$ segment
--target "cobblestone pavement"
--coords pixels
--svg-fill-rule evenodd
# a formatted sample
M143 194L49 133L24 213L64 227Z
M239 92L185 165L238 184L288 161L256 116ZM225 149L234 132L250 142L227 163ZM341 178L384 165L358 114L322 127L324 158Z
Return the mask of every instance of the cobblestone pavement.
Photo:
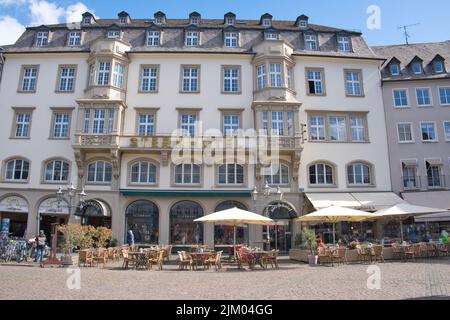
M415 262L388 262L378 264L381 274L381 288L377 290L367 289L368 269L369 265L354 264L331 267L325 266L311 267L305 264L290 261L285 258L281 261L280 270L262 270L256 267L255 271L239 270L234 266L224 265L223 271L178 271L175 260L166 266L163 271L150 271L122 270L119 263L109 263L105 267L81 268L81 289L68 289L67 280L70 276L67 269L59 268L38 268L36 264L0 265L0 299L164 299L287 299L450 299L450 258L428 259Z

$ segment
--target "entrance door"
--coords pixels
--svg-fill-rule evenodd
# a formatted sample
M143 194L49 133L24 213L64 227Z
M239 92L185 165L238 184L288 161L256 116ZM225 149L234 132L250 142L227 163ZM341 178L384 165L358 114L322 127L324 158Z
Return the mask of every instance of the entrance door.
M39 226L39 230L43 230L48 242L49 243L50 243L51 237L51 224L55 223L62 224L66 224L68 221L67 217L45 215L41 215L40 225Z
M291 220L284 220L282 221L277 221L277 225L270 227L270 250L276 249L282 252L288 252L291 248L292 233L291 228Z

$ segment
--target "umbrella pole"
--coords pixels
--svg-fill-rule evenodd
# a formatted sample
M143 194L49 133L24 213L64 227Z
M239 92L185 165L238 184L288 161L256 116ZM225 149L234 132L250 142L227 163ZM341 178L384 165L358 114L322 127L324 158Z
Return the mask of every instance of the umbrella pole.
M236 230L237 228L235 224L234 226L234 230L233 243L234 255L235 261L237 256L236 249Z
M333 245L337 244L336 243L335 236L335 223L333 223Z
M404 239L403 228L403 224L402 220L400 220L400 225L401 237L401 241L403 244Z

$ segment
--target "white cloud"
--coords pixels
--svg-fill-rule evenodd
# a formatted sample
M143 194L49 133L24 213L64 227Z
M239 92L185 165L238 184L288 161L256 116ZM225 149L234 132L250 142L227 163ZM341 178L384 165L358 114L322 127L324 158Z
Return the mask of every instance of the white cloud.
M66 22L77 22L81 21L82 17L82 14L88 11L95 15L93 10L89 10L87 6L81 2L78 2L77 4L71 5L67 7L65 12Z
M31 21L30 23L33 25L52 24L58 24L62 16L64 16L65 12L64 8L56 6L58 5L44 0L30 0L29 9L30 9Z
M26 0L0 0L0 6L4 6L17 5L15 6L21 5L26 3Z
M25 30L25 27L21 24L14 18L10 16L4 16L0 17L0 45L14 44L16 41Z

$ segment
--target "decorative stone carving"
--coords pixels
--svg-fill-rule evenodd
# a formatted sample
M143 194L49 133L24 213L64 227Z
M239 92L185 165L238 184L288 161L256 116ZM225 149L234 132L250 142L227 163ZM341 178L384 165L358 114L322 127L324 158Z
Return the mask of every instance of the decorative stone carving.
M78 176L81 180L84 176L84 156L80 149L75 149L74 152L74 156L78 171Z
M168 166L169 162L169 152L167 151L161 151L160 157L161 159L161 164L164 166Z
M117 149L111 149L110 153L111 157L111 161L113 173L114 178L117 179L120 177L120 163L119 150Z

